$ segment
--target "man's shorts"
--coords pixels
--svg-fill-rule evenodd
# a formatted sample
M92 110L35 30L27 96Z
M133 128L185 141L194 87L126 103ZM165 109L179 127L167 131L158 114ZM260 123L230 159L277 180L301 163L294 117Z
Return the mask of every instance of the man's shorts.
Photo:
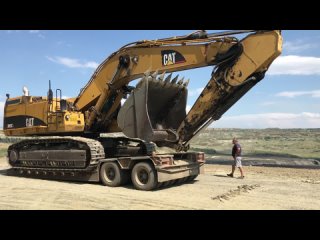
M234 162L235 167L242 167L242 161L241 163L242 158L240 157L236 157L235 161Z

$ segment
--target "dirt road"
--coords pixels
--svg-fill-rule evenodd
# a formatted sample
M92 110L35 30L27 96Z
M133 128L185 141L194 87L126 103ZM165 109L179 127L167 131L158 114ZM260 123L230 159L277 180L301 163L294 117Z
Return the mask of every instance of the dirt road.
M4 158L0 158L0 209L126 209L320 209L320 171L315 169L301 169L258 167L246 167L246 179L229 178L224 176L229 172L229 166L209 164L205 166L206 173L200 176L192 183L166 188L151 192L136 191L130 186L115 188L110 188L97 184L53 181L9 176L5 176L8 166Z

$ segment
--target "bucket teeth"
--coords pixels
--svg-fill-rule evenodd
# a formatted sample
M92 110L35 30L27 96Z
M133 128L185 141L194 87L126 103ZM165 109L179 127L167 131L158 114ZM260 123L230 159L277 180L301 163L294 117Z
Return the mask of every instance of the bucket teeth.
M177 84L180 85L184 84L183 83L184 77L183 78L179 80Z
M172 73L170 74L165 78L164 82L166 83L170 82L172 75Z
M179 75L178 75L170 82L173 84L175 84L177 82Z
M170 75L165 76L166 74L166 72L164 72L159 75L159 71L158 70L152 73L148 70L147 70L142 78L142 80L144 80L153 81L156 85L156 83L161 85L163 87L170 87L171 84L176 85L177 88L179 84L179 87L187 87L189 83L190 79L188 79L185 81L184 82L185 77L180 78L182 79L178 79L179 77L179 75L175 76L172 80L172 77L173 73L168 74Z
M161 81L161 83L164 79L166 72L164 72L158 77L158 81Z
M148 77L150 74L150 68L144 73L144 77Z
M157 79L156 78L158 74L158 70L157 70L151 75L153 79Z
M183 86L187 87L189 83L190 79L187 79L183 84Z

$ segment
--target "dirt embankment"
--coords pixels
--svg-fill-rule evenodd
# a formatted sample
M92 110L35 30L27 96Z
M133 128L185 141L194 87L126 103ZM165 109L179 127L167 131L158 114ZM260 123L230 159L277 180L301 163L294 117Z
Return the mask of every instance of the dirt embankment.
M320 171L315 169L270 168L266 167L245 167L246 179L230 178L225 176L230 170L230 166L207 164L205 168L206 173L198 177L195 182L149 192L137 191L130 185L117 188L110 188L97 184L69 182L55 181L8 176L5 169L9 167L4 158L0 158L0 209L320 209Z

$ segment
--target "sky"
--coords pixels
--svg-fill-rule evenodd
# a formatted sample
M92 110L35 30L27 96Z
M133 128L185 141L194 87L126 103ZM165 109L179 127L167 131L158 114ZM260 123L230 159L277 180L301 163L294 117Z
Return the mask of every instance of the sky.
M99 31L35 30L0 30L0 128L2 128L3 120L3 108L7 92L12 97L22 95L22 86L27 86L32 96L46 96L48 88L48 81L51 80L53 89L60 88L63 92L63 96L70 97L76 97L80 90L89 80L97 66L113 52L128 43L140 40L149 40L190 34L194 30L113 30ZM284 41L282 54L274 62L267 73L265 78L260 82L227 111L220 120L213 123L210 127L219 128L320 128L320 31L303 30L283 30L282 33ZM176 73L186 78L190 78L187 110L190 109L199 94L211 76L212 67L208 67ZM206 30L210 33L222 30Z

